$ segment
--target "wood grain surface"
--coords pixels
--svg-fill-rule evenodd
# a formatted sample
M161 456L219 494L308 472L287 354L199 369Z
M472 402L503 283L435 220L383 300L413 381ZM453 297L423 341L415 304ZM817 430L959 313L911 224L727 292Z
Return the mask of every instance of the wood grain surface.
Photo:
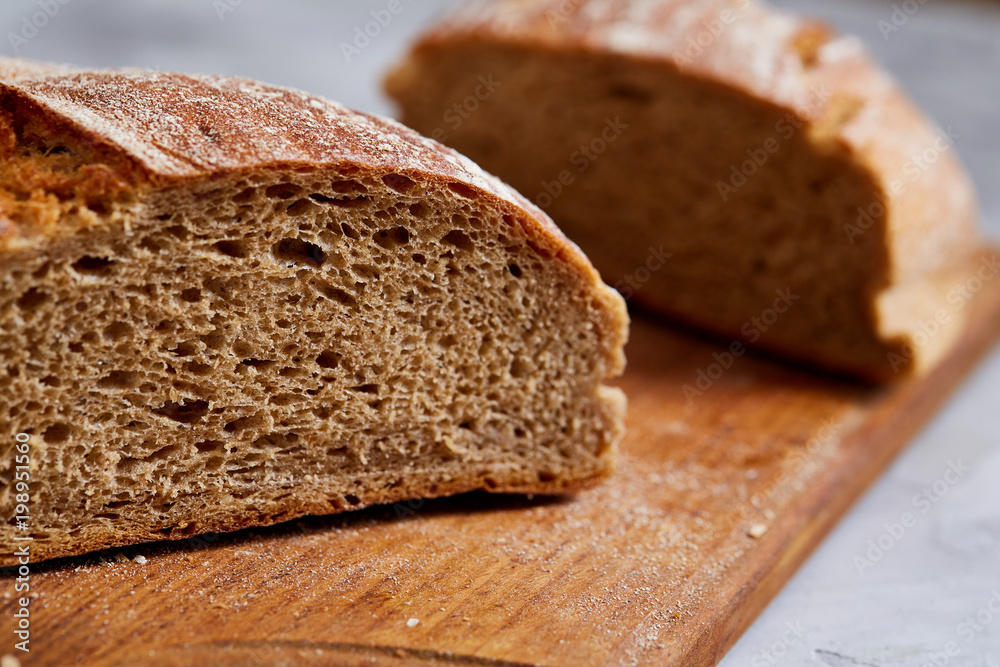
M629 434L623 444L620 471L609 483L573 498L527 498L475 494L427 502L414 502L182 542L145 545L31 566L31 654L17 653L22 665L592 665L597 664L714 665L866 487L924 423L1000 334L1000 280L991 280L963 310L971 321L955 353L928 377L886 389L871 389L798 371L751 356L739 357L699 396L685 396L684 385L694 386L701 370L710 373L726 343L696 339L653 322L634 322L628 372L621 382L630 399ZM0 579L0 655L13 652L14 577L7 571Z

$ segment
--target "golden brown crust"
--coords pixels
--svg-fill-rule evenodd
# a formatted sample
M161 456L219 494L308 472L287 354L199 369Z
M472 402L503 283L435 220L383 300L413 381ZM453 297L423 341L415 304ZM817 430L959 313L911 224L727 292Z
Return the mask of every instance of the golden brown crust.
M117 176L129 183L162 187L187 180L260 169L319 168L352 163L372 172L414 174L446 183L453 182L485 197L506 203L518 212L518 218L552 253L598 280L590 263L538 207L463 156L391 120L357 112L332 102L297 91L237 78L162 73L133 70L86 72L16 60L0 60L0 109L19 104L32 105L41 122L70 125L82 140L115 153Z

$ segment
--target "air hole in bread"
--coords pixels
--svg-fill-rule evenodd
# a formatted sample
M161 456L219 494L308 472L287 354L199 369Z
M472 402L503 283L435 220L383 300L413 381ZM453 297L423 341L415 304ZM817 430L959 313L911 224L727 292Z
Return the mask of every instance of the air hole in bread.
M179 357L186 357L195 354L199 351L200 347L196 341L183 341L170 351L175 355Z
M234 195L233 201L237 203L247 203L253 200L256 193L256 189L252 187L248 187Z
M382 230L373 235L373 240L380 246L386 249L393 249L399 246L408 244L410 237L408 230L403 227L397 227L390 230Z
M144 249L153 254L157 254L164 250L167 246L161 243L156 239L152 237L145 237L139 241L139 247Z
M106 326L103 331L103 335L106 340L114 342L121 340L131 335L133 331L133 326L126 322L118 321L119 322L114 322Z
M321 196L314 196L314 199L339 208L357 208L365 206L368 200L365 196L334 198L328 198Z
M442 241L458 248L464 251L473 251L475 246L469 235L460 230L452 230L443 237Z
M297 185L290 183L280 183L282 184L273 185L265 189L265 194L268 198L281 199L290 199L296 196L303 191L303 188Z
M180 292L180 298L185 301L191 303L196 303L200 301L202 297L202 293L200 289L196 288L188 288Z
M297 217L305 215L311 211L315 204L309 198L304 198L298 200L287 208L287 212L289 216Z
M254 415L235 420L225 425L224 430L230 433L236 433L244 430L251 429L255 430L261 428L264 423L264 419L259 415Z
M185 372L198 377L205 377L211 375L215 368L213 365L195 361L184 363L184 368Z
M111 371L97 382L100 388L127 389L134 387L138 384L139 378L138 373L130 371Z
M211 452L223 449L223 443L218 440L203 440L195 443L195 447L198 452Z
M382 177L383 183L390 188L400 193L404 193L410 190L414 185L414 181L407 177L399 174L388 174Z
M175 444L171 444L163 447L155 451L144 459L148 462L166 461L170 459L175 453L179 451L179 446Z
M334 181L330 184L330 188L333 192L341 194L353 194L366 193L368 190L364 184L351 180L343 180L341 181Z
M207 401L201 400L195 400L193 401L185 401L178 403L171 401L167 401L162 407L152 410L153 413L183 424L192 424L200 422L207 414L209 405Z
M71 427L67 423L58 422L46 428L42 434L42 439L49 444L56 444L65 442L70 438L72 431Z
M199 340L210 350L218 350L224 347L226 343L226 338L224 332L220 330L216 330L200 337Z
M325 351L317 357L316 362L319 367L325 369L337 369L340 365L340 354L330 351Z
M310 199L317 203L324 204L332 204L336 202L340 201L340 198L333 197L326 195L318 193L314 193L309 195Z
M16 302L19 309L26 312L34 310L46 303L49 299L49 295L45 292L37 288L31 288L22 295Z
M272 251L275 257L281 260L294 263L299 263L318 268L326 261L327 255L320 246L298 239L287 238L279 241L273 246Z
M353 240L358 240L361 238L357 231L347 222L342 222L344 223L340 223L340 227L344 235L345 236Z
M245 359L240 362L246 366L252 367L258 370L263 371L267 370L274 366L277 362L270 360L249 359Z
M315 281L314 284L318 291L326 298L330 300L347 306L354 307L357 305L357 301L354 297L344 290L322 281Z
M448 188L461 197L468 199L474 199L476 196L476 190L465 184L456 182L448 183Z
M167 228L165 231L179 240L184 241L190 237L190 232L184 225L174 225Z
M73 263L72 267L78 273L85 275L106 275L114 264L113 260L107 258L87 256L85 256Z
M510 375L514 378L521 378L527 376L531 371L531 365L520 359L514 359L510 366Z
M214 247L224 255L235 258L243 259L249 256L248 245L246 242L237 240L225 240L214 243Z

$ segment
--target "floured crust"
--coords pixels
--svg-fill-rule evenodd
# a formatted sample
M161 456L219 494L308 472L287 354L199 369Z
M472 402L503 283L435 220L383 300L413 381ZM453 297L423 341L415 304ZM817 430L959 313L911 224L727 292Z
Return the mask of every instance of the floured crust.
M12 82L18 80L62 75L81 71L71 66L19 58L0 58L0 81Z
M443 182L456 182L494 200L504 202L520 213L519 218L548 249L595 280L600 280L589 262L540 209L464 156L393 121L352 110L322 98L245 79L129 70L84 72L65 67L5 59L0 61L0 105L31 104L49 121L67 123L97 145L114 150L121 159L119 176L136 188L161 187L192 179L250 170L325 166L352 163L373 171L416 174ZM8 221L6 230L0 230L0 246L19 234L29 236L32 230L19 230Z

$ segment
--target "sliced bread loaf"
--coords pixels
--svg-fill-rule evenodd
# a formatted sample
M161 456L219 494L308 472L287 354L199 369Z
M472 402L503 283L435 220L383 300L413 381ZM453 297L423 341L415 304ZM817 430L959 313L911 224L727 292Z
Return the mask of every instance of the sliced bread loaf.
M387 81L388 90L400 103L404 122L462 151L536 201L585 250L605 277L638 304L681 321L823 367L881 381L928 368L948 350L961 331L961 313L949 308L950 326L934 325L978 238L973 191L953 153L954 134L935 129L853 39L837 37L822 25L790 16L748 0L479 0L469 3L424 36Z
M16 61L0 61L0 496L2 564L11 564L15 536L32 537L33 561L101 548L269 524L306 514L326 514L382 503L470 491L557 493L583 488L610 473L623 423L624 395L602 383L621 372L628 323L623 302L541 211L458 154L393 123L302 93L240 79L130 71L76 72ZM28 482L31 502L21 504L19 481Z

